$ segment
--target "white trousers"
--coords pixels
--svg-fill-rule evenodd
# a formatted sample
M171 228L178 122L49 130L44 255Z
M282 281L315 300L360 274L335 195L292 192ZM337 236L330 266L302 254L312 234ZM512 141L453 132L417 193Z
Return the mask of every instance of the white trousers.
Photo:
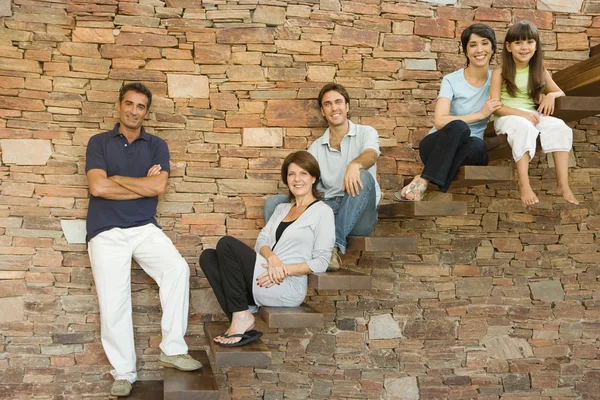
M515 161L519 161L525 153L529 152L530 160L534 157L536 150L536 142L539 135L542 148L545 153L560 151L570 151L572 147L573 136L572 129L568 126L560 119L550 116L546 116L530 110L523 110L537 114L540 118L540 122L534 126L530 121L523 117L513 115L497 118L494 123L494 127L497 134L506 134L508 142L512 149L512 154Z
M132 313L131 290L131 262L132 258L156 281L160 288L159 293L163 313L161 323L162 333L161 350L167 355L186 354L188 350L184 337L187 327L189 300L189 280L190 272L187 263L161 229L152 224L124 229L116 228L100 233L89 242L88 251L98 295L101 321L101 341L107 357L113 368L111 373L116 380L125 379L133 383L137 379Z

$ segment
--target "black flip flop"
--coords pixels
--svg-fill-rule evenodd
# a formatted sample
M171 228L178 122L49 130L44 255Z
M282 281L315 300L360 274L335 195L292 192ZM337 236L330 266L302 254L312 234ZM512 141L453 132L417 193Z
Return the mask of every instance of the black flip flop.
M226 332L222 332L222 333L216 336L217 337L229 338L230 337ZM252 335L259 332L253 329L254 330L250 330L244 333L251 335ZM219 342L214 342L217 343Z
M225 347L236 347L245 345L255 341L261 337L264 333L254 330L252 330L242 334L238 334L228 335L228 338L232 338L239 337L243 339L235 343L225 343L215 342L219 345Z

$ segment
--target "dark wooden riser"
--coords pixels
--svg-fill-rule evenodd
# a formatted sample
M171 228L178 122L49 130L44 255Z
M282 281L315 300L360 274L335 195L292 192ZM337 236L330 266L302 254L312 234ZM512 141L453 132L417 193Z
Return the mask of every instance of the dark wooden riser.
M163 368L163 381L138 381L134 383L131 393L126 399L135 400L178 400L182 399L191 400L219 400L219 394L218 385L212 370L209 359L205 351L190 351L189 354L194 358L202 363L203 367L197 371L186 372L171 368Z
M467 215L467 203L462 201L420 201L418 202L398 202L390 204L385 204L378 206L378 214L380 218L413 217L449 216Z
M190 355L194 358L202 362L203 366L199 371L185 372L170 368L165 368L163 373L164 379L164 400L177 400L181 399L192 400L219 400L219 392L217 383L211 367L209 359L205 351L191 351Z
M229 325L228 323L222 323L206 323L204 329L209 343L212 356L216 366L222 367L233 366L267 366L271 365L271 351L260 339L247 345L236 347L224 347L214 343L213 338L225 331Z
M304 303L297 307L260 307L259 312L260 317L265 321L269 328L322 328L324 324L324 316L309 305Z
M349 236L347 239L347 250L358 251L375 251L398 252L414 252L417 248L417 241L415 237L357 237Z
M372 276L345 269L339 269L341 270L308 275L308 287L318 290L370 290L372 287Z

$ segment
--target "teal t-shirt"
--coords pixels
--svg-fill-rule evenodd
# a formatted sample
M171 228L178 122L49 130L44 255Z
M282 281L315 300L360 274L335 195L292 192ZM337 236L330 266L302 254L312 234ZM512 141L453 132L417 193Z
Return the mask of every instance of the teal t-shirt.
M459 116L466 115L480 111L489 97L492 71L488 71L488 78L485 84L478 88L471 85L467 82L464 76L464 68L444 76L442 82L438 98L446 98L451 101L450 110L450 115L455 116ZM483 139L483 135L490 117L468 124L471 131L471 135ZM437 128L433 127L429 133L435 132Z

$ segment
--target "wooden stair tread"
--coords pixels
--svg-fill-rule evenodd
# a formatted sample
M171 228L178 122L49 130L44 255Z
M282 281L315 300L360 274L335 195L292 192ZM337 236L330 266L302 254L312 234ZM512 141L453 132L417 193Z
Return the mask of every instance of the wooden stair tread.
M137 381L133 384L131 394L126 398L132 400L164 400L163 387L163 381L152 381Z
M590 58L595 56L599 54L600 54L600 44L599 44L590 48Z
M228 323L213 322L214 323L205 323L204 329L208 340L215 365L220 367L227 366L266 366L271 365L271 350L259 339L247 345L236 347L227 347L219 346L212 339L228 329Z
M451 188L455 188L472 186L476 186L484 184L511 181L515 179L514 170L512 167L495 166L464 166L459 169L459 172L456 178L452 183Z
M308 275L308 287L318 290L370 290L372 287L372 276L345 269L339 269L341 270L321 273L311 274Z
M188 372L181 371L171 368L164 368L164 385L164 400L176 400L180 399L193 400L219 400L219 391L217 382L212 370L208 357L205 351L190 351L189 354L195 359L202 362L203 366L200 370Z
M600 97L591 96L566 96L556 99L556 108L553 116L559 118L568 123L568 122L577 121L584 118L600 114ZM600 95L600 91L596 93Z
M349 236L347 239L347 250L362 251L394 251L401 252L399 251L409 252L416 251L417 247L417 241L415 237L370 237L372 236L362 237Z
M466 215L467 211L467 203L463 201L421 201L417 202L397 202L378 206L378 213L379 217L398 217L443 216L451 216Z
M306 303L302 303L299 307L260 307L259 312L260 317L266 322L269 328L323 328L323 315Z
M600 83L600 54L595 54L588 59L580 62L553 74L553 79L562 90L569 96L595 96L599 93Z

